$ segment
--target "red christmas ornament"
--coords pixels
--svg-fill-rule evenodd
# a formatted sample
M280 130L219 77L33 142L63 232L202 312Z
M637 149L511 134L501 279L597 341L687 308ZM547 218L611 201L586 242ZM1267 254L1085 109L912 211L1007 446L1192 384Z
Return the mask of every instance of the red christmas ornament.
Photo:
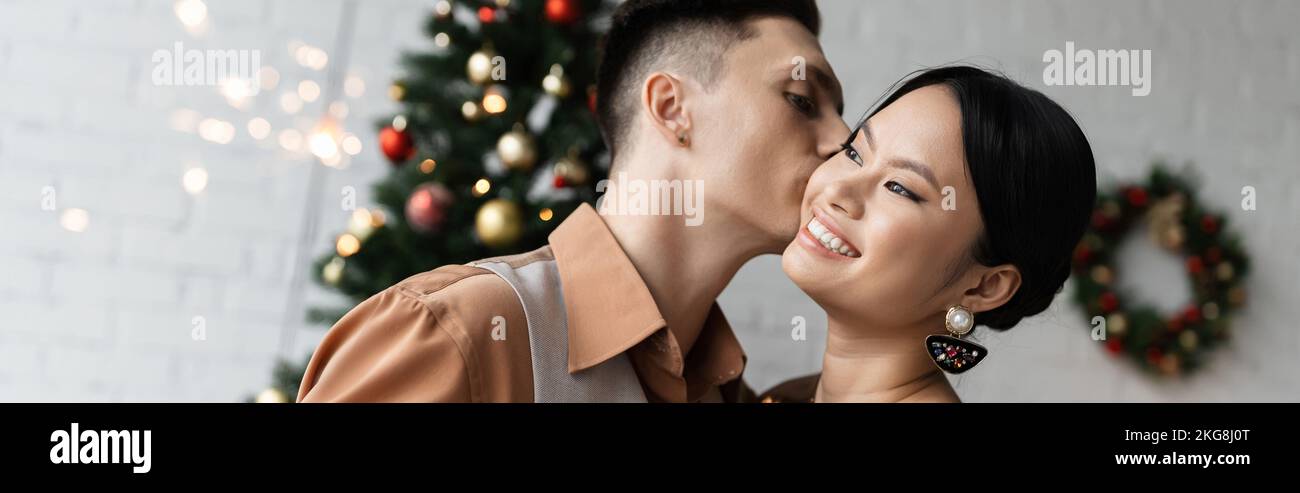
M405 207L405 216L410 229L422 233L429 233L437 231L446 219L448 210L454 201L454 195L445 187L441 184L432 182L420 185L408 198Z
M1200 322L1201 318L1201 311L1197 306L1193 305L1188 307L1187 307L1183 314L1183 319L1185 319L1188 324L1195 324Z
M1200 256L1190 256L1187 260L1186 264L1188 272L1192 274L1200 274L1204 269L1204 263Z
M1091 250L1085 245L1081 243L1081 244L1076 247L1074 254L1075 262L1081 264L1086 263L1091 257Z
M1117 354L1121 352L1123 348L1121 340L1113 337L1106 340L1106 348L1109 352L1113 354Z
M1092 228L1099 230L1107 230L1111 224L1111 219L1106 216L1102 211L1094 211L1091 218Z
M1219 263L1222 258L1222 250L1218 247L1211 247L1206 250L1205 259L1209 262L1213 264Z
M397 164L404 162L412 156L415 152L414 142L409 133L404 130L398 130L390 126L382 129L379 135L380 145L381 149L384 154L392 163Z
M1163 357L1162 351L1158 348L1154 347L1149 347L1146 352L1146 356L1148 363L1153 365L1157 365Z
M494 9L488 6L484 6L479 8L478 12L478 16L479 20L483 23L490 23L494 22L496 17L496 13Z
M576 0L547 0L545 4L545 14L548 20L557 24L568 24L572 23L578 19L580 13Z
M1148 198L1147 191L1139 187L1130 187L1125 193L1126 198L1132 206L1141 208L1147 204Z
M1207 234L1213 234L1217 232L1219 227L1218 219L1214 216L1206 213L1201 220L1201 230Z
M1106 292L1101 294L1098 301L1100 307L1103 312L1108 313L1115 311L1118 307L1119 300L1113 292Z
M593 113L596 113L597 109L597 92L594 86L588 89L588 97L587 102L589 110Z
M1184 319L1180 316L1176 316L1168 321L1166 325L1168 332L1173 333L1177 333L1183 330L1184 326Z
M564 177L559 175L554 176L553 183L554 188L565 188L566 184Z

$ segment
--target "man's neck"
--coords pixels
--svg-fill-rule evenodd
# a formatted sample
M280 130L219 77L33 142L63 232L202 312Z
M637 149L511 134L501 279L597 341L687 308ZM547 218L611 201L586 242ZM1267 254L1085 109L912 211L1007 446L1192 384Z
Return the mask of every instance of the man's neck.
M680 348L683 355L688 354L698 337L715 300L745 262L771 248L752 234L746 234L720 214L710 211L709 220L696 226L687 226L684 216L662 215L601 215L611 232L644 281ZM618 195L612 184L605 193Z
M831 318L828 325L827 349L824 355L822 374L815 398L816 402L900 402L912 400L957 400L941 371L933 363L915 335L921 333L915 330L877 331L878 335L864 335L860 327L850 327Z

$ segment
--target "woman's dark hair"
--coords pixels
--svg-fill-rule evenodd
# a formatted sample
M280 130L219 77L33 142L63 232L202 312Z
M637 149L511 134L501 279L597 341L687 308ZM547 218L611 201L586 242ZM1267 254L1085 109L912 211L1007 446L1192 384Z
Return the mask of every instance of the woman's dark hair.
M914 90L936 84L948 88L959 104L965 160L976 193L984 228L971 251L971 260L986 266L1010 264L1018 268L1022 279L1018 290L1003 306L975 315L976 324L1003 331L1015 325L1024 317L1038 314L1047 308L1070 274L1071 255L1087 227L1096 195L1095 162L1088 140L1072 116L1062 107L1038 91L1020 85L1004 76L971 66L948 66L916 72L880 102L867 118Z

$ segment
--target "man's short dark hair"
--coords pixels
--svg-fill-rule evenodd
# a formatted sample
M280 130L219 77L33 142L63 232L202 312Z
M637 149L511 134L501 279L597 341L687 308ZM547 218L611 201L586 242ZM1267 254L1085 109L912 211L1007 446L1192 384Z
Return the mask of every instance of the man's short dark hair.
M601 51L597 79L597 119L610 152L616 154L624 145L636 111L639 83L653 71L669 68L687 72L709 88L725 69L723 56L734 44L758 35L746 21L759 17L783 17L795 20L816 36L820 29L820 15L814 0L627 0L614 11Z

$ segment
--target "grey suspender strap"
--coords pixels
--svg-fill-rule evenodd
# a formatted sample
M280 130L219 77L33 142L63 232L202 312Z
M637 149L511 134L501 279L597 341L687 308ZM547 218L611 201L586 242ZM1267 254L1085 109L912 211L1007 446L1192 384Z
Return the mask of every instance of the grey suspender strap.
M493 271L512 287L520 301L526 316L532 363L534 402L647 402L640 382L627 356L620 354L602 363L574 374L568 373L568 335L567 318L558 269L554 260L532 262L517 268L503 262L477 263L473 265Z

